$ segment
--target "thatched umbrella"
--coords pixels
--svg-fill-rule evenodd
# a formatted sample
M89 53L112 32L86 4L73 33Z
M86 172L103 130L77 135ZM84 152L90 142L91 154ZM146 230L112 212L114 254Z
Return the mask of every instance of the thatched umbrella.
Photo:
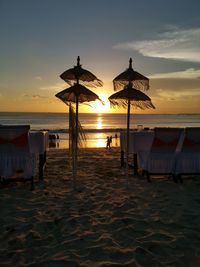
M78 55L77 60L77 65L67 70L60 75L61 79L62 79L66 82L71 86L76 82L80 83L86 86L98 87L103 85L103 82L100 80L93 74L89 71L85 69L83 69L81 64L80 63L80 58Z
M134 88L141 90L148 90L149 88L149 79L141 74L132 69L132 58L130 58L129 61L129 65L128 69L127 69L116 77L113 81L114 89L115 91L123 89L124 87L130 83L131 83Z
M66 104L68 105L71 103L75 103L76 107L75 124L75 129L74 136L71 138L75 140L74 147L71 148L74 149L73 154L73 172L74 186L76 185L76 181L77 163L77 155L78 141L79 143L78 136L78 109L79 103L89 102L97 100L101 101L99 97L94 93L90 90L84 86L78 83L77 83L72 86L60 92L55 95L57 97L61 100Z
M128 168L129 148L129 138L130 118L130 109L131 105L137 108L144 109L152 108L154 109L155 108L151 101L151 99L145 94L142 91L135 89L132 85L130 81L129 84L122 90L110 96L109 99L112 108L113 107L121 107L126 108L127 106L127 135L126 142L127 140L126 147L126 169L127 185L128 183Z
M78 55L77 60L77 65L65 71L60 75L61 79L62 79L71 86L75 84L75 83L80 84L87 86L97 87L98 86L102 86L103 84L104 83L100 80L93 74L89 71L85 69L83 69L80 63L80 58ZM69 132L69 144L73 146L73 139L71 139L72 135L70 131ZM72 120L70 118L71 113L73 110L70 103L69 103L69 122ZM70 122L69 124L69 129L71 129L72 128L70 124Z
M75 165L77 161L77 155L78 135L78 130L81 126L78 120L78 103L82 103L86 101L93 101L94 96L92 92L88 92L89 89L81 87L80 84L87 86L97 87L98 86L102 86L103 82L100 80L93 74L89 70L83 69L80 63L80 58L78 55L77 60L77 65L65 71L60 75L61 79L62 79L72 87L64 90L56 95L58 97L68 105L69 105L69 150L71 150L73 155L74 155L73 150L75 150L75 157L73 156L73 162L75 160ZM71 105L72 102L76 103L76 108L75 121L71 118L75 116L74 115L73 109ZM74 162L73 164L73 177L77 176L76 175L76 165L74 168Z

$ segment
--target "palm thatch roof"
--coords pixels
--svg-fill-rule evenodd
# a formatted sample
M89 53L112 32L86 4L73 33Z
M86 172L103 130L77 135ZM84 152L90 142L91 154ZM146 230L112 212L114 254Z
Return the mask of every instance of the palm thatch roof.
M85 69L83 69L80 63L80 58L78 55L77 60L77 65L65 71L60 75L61 79L62 79L66 82L71 86L76 82L78 81L86 86L98 87L103 85L103 82L100 80L93 74L89 71Z
M149 88L149 79L143 75L133 70L132 65L132 59L131 57L129 61L129 65L128 69L127 69L116 77L114 78L113 83L114 89L115 91L123 89L123 88L131 82L132 86L137 89L142 90L148 90Z
M99 100L101 101L97 94L96 94L84 86L80 84L76 84L60 92L55 95L57 97L61 100L66 104L68 104L71 102L72 102L76 103L77 99L79 103L95 101L95 100ZM78 96L78 100L77 98Z
M123 107L123 108L127 107L128 103L129 100L130 104L138 108L142 109L155 108L151 101L151 100L146 94L141 91L134 88L133 88L131 84L128 84L124 89L120 91L115 93L109 97L109 102L110 100L111 107Z

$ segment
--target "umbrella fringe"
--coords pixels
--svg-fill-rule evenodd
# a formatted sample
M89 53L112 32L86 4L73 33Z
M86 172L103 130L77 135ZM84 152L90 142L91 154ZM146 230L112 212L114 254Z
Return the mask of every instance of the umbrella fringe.
M130 103L131 106L142 109L146 109L153 108L153 109L155 108L151 101L149 100L147 100L143 101L145 100L139 101L131 100ZM126 108L128 103L128 100L122 99L117 99L113 100L109 99L111 108L118 108L123 107L121 108Z
M143 90L145 91L149 90L150 86L149 88L149 82L148 80L140 81L134 80L136 81L131 81L133 87L139 90ZM130 83L129 81L118 81L113 80L114 91L118 91L122 89Z
M84 86L76 83L72 87L65 89L60 92L56 94L56 98L57 97L66 104L69 104L69 102L76 102L76 98L78 95L78 99L79 103L81 103L93 101L97 100L101 101L97 94L96 94Z
M88 81L83 81L79 80L79 84L84 85L84 86L94 88L103 86L103 82L101 80L97 79L98 80L87 82ZM75 82L74 80L65 80L68 85L73 86Z
M73 159L75 148L75 141L74 143L75 137L75 117L73 108L71 104L72 103L67 103L68 106L69 104L69 154Z
M77 60L77 65L67 70L60 75L61 79L62 79L71 86L73 86L76 81L78 80L80 84L82 84L86 86L96 87L103 86L103 82L94 75L94 74L87 70L82 68L82 66L80 63L80 58L78 55Z
M75 146L76 130L76 115L73 107L71 103L69 105L69 152L72 158L75 150ZM86 142L86 136L83 128L79 120L78 123L78 149L84 146L85 146Z
M143 75L139 73L132 68L132 58L130 58L129 61L129 66L125 71L121 73L116 77L115 77L113 81L114 91L120 90L124 88L126 85L131 84L132 86L133 87L140 90L144 90L144 91L149 89L149 79Z

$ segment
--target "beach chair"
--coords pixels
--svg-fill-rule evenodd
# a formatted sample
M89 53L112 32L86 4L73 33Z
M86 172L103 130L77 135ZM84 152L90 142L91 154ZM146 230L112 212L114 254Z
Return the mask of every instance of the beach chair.
M142 163L143 172L146 176L148 182L151 182L150 176L153 175L172 175L173 178L175 182L175 178L174 173L175 161L176 153L177 149L183 129L179 128L166 128L158 127L154 129L154 137L151 148L149 153L145 159L145 162Z
M188 127L186 128L185 129L185 133L181 151L178 154L176 160L176 167L175 172L177 176L178 180L182 181L182 175L189 175L200 174L200 127Z
M30 153L29 146L29 135L30 125L1 125L0 128L0 178L2 183L7 183L13 181L31 181L31 189L35 188L34 187L34 176L36 172L36 158L34 153Z

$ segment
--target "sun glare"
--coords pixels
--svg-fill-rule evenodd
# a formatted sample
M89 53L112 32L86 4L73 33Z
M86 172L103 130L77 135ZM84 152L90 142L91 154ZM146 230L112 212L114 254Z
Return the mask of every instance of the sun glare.
M102 103L99 101L95 101L92 105L92 107L96 113L104 113L109 112L110 108L110 104L107 98L105 97L107 96L100 96L100 99L104 102Z

